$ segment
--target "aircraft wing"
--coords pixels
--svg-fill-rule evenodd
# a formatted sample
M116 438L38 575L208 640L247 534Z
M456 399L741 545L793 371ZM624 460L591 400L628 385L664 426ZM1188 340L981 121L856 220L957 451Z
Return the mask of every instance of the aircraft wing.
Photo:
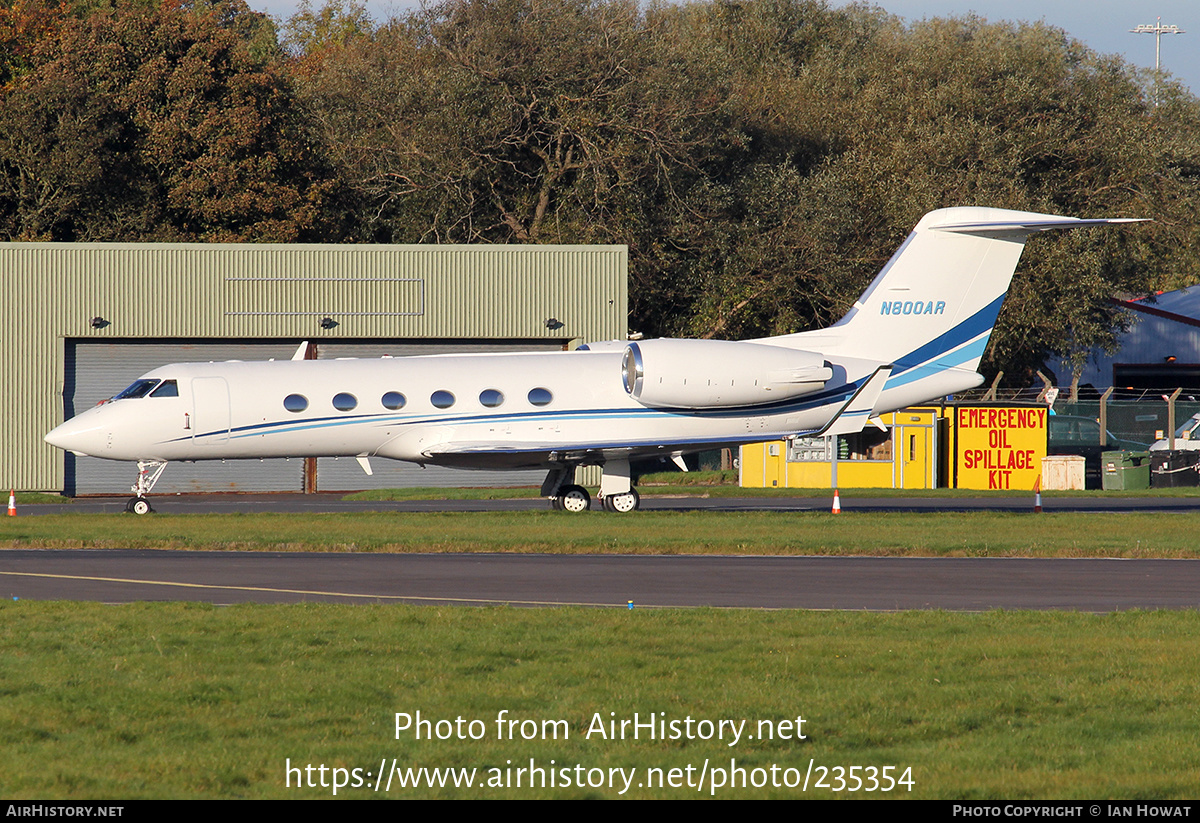
M840 411L821 429L812 433L800 433L803 436L841 435L861 432L871 417L875 416L874 409L879 400L885 385L893 370L892 364L879 367L847 401Z

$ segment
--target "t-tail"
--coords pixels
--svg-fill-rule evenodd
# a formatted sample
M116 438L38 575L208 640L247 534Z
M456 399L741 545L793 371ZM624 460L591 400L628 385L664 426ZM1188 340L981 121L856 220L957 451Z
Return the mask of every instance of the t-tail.
M977 386L982 380L977 370L1028 236L1041 231L1133 222L1137 219L1082 219L990 208L962 207L942 209L926 214L855 304L837 324L825 330L776 338L775 344L818 350L832 361L848 359L890 363L894 368L887 385L888 393L918 382L925 398Z

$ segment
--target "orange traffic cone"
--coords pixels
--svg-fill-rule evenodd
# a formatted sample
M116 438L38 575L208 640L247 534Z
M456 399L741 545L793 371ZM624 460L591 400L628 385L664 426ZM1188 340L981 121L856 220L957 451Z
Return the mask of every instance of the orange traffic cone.
M836 514L840 514L841 512L840 497L837 489L835 487L831 513Z
M1035 494L1034 513L1042 513L1043 510L1041 496L1041 475L1039 474L1035 482L1034 488Z
M10 493L8 505L8 516L16 516L15 495L15 490L10 489Z

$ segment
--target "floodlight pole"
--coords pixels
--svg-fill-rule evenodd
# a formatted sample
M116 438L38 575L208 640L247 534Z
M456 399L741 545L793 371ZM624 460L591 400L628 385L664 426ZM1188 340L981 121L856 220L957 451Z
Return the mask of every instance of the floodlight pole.
M1160 66L1161 46L1161 35L1166 34L1180 34L1187 33L1176 25L1161 25L1161 17L1157 17L1155 25L1141 24L1134 29L1128 31L1132 33L1141 33L1154 34L1156 38L1155 85L1154 96L1154 106L1158 107L1158 93L1161 70Z

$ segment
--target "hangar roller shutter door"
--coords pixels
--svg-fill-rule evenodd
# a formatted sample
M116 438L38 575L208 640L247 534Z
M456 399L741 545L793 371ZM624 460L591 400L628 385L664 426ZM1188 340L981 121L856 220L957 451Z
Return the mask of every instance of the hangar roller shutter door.
M270 342L229 342L175 343L130 341L116 342L68 341L64 393L66 417L70 417L121 391L142 374L168 363L243 360L289 359L296 348L296 343ZM267 460L172 462L160 478L152 493L303 491L303 459L271 459ZM136 465L132 463L66 455L66 493L71 494L127 494L136 478Z
M140 375L167 363L242 360L290 359L299 341L241 341L171 342L67 340L64 394L65 415L70 417L121 391ZM317 462L317 489L327 491L424 486L437 487L538 485L545 475L540 471L501 472L477 471L418 466L379 458L371 460L374 476L366 476L353 458L320 458ZM304 459L171 462L155 487L154 494L209 492L246 492L303 491ZM320 359L476 352L489 351L560 351L563 344L551 341L476 342L466 341L371 341L363 342L317 342ZM136 468L133 463L66 455L66 494L126 494L135 480Z

